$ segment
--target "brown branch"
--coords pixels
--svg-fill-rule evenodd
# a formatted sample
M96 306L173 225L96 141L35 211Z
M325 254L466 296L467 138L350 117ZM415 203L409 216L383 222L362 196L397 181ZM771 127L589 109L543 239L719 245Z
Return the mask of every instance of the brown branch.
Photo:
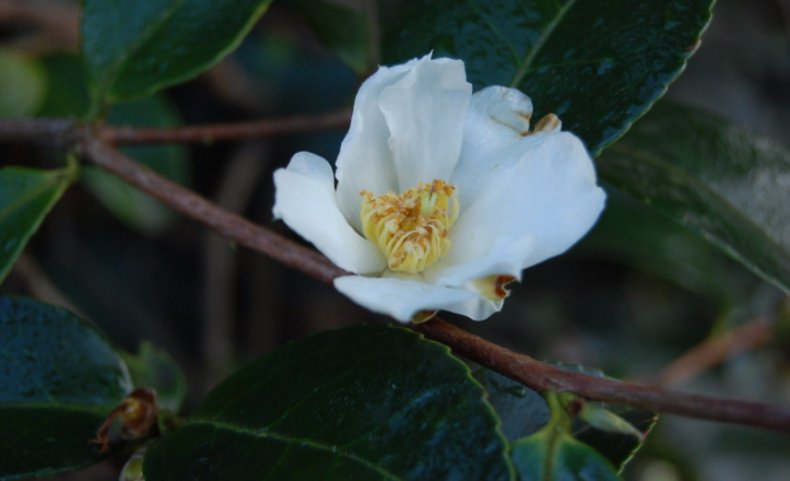
M772 327L764 318L757 318L725 333L708 338L693 347L662 369L649 383L661 386L667 386L680 384L723 362L731 356L765 345L771 338Z
M622 404L697 418L756 426L790 433L790 406L777 405L725 399L685 393L649 386L596 377L569 371L544 363L489 342L439 319L434 320L412 327L427 337L447 345L457 354L470 359L540 391L546 390L574 392L590 400ZM163 178L120 153L87 129L82 129L80 145L83 154L96 164L156 198L177 211L215 230L232 241L264 253L288 266L300 270L326 283L345 273L320 254L222 209L196 194ZM0 121L0 139L12 129Z
M440 319L435 319L429 322L412 327L427 337L447 345L457 354L468 358L539 391L550 390L560 392L566 391L575 393L587 399L609 403L622 404L662 412L697 418L761 427L777 431L790 432L790 406L777 405L728 399L692 394L650 386L591 376L567 370L538 361L526 355L517 353L478 337Z
M25 141L64 146L72 145L81 134L77 125L74 121L63 119L21 119L17 120L0 120L0 141Z
M102 139L112 144L184 143L190 142L209 143L220 140L246 139L301 132L339 129L346 128L350 122L351 110L343 109L325 114L298 116L245 122L169 128L142 128L105 126L101 128L99 134Z
M176 211L201 223L234 242L272 257L292 268L302 271L323 282L330 282L344 272L319 253L309 248L297 244L278 234L254 224L238 215L225 210L193 192L160 176L151 170L133 161L103 141L91 135L86 135L81 145L82 152L97 165L114 174L133 186L151 195Z

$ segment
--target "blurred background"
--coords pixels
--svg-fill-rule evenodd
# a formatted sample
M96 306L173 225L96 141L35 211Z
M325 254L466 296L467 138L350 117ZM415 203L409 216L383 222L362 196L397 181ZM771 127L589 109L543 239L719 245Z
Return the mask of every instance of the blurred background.
M542 359L570 362L601 368L610 375L708 394L790 404L790 305L779 291L683 228L610 188L608 208L594 230L567 254L528 270L501 313L483 324L445 316L482 337ZM119 347L133 352L144 339L169 352L187 373L189 392L186 410L236 368L290 340L332 327L387 321L356 306L335 291L252 251L242 250L99 171L86 169L84 181L73 187L46 220L0 292L29 296L73 309L97 324ZM296 0L277 1L236 51L208 73L147 100L122 105L112 111L107 122L134 125L199 124L331 111L350 104L361 79L322 46ZM786 0L721 0L700 49L666 97L704 108L790 146L790 2ZM79 116L87 106L78 54L78 2L51 0L21 1L0 0L0 116ZM126 152L228 209L295 239L282 223L272 221L272 170L285 165L296 151L307 150L334 160L343 131L273 137L254 141L128 148ZM785 481L790 479L790 436L758 430L663 415L648 441L623 475L632 481ZM64 162L61 153L23 144L0 146L0 165L56 166ZM115 479L115 468L109 462L82 473L57 479ZM397 15L399 2L385 0L378 7L378 16Z

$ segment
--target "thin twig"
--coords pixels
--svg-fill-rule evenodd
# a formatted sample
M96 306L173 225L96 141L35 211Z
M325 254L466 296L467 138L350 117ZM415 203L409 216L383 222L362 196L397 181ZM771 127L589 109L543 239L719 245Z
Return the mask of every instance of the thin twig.
M246 122L217 124L198 126L163 128L141 128L104 126L99 133L101 138L112 144L188 143L186 142L209 143L219 140L226 140L260 138L269 136L310 131L330 130L346 128L350 122L351 112L348 108L320 115L309 115L270 119Z
M680 384L692 378L725 361L733 355L765 345L771 338L772 326L762 318L757 318L726 332L710 337L694 346L661 370L649 383L660 386L672 386Z
M514 352L473 335L440 319L433 320L413 327L427 337L447 345L455 352L535 389L573 392L592 400L622 404L691 417L755 426L790 433L790 406L741 401L684 393L661 388L607 379L569 371L538 361L528 356ZM90 129L83 129L80 146L82 153L97 165L156 198L177 211L213 229L234 242L264 253L290 267L300 270L321 281L328 283L345 272L329 262L324 256L218 207L197 194L167 180L128 158L100 139ZM0 139L11 130L10 126L0 123Z
M88 134L81 146L83 153L97 165L114 174L139 189L151 195L181 214L198 221L234 242L272 257L292 268L302 271L323 282L330 282L344 272L319 253L311 249L295 243L280 235L256 225L238 215L225 210L193 192L160 176L153 171L133 161L103 141Z
M230 248L227 241L212 231L206 231L206 237L203 251L205 280L203 298L204 300L202 350L206 372L203 378L207 392L226 376L235 359L233 339L236 327L234 321L236 317L234 298L237 290L238 252ZM243 212L258 183L259 179L268 164L266 160L268 151L265 144L258 141L242 144L241 148L228 163L220 181L218 190L214 198L217 205L232 212Z

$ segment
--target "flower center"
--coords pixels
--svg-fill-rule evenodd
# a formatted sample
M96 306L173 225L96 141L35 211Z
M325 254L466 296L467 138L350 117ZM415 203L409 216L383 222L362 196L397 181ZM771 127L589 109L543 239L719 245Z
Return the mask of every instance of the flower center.
M459 203L454 186L441 180L435 180L430 183L421 183L399 195L389 192L377 197L367 191L361 192L362 198L361 217L364 236L378 246L386 257L389 269L396 272L415 274L420 273L447 253L450 249L449 230L454 223L459 213Z

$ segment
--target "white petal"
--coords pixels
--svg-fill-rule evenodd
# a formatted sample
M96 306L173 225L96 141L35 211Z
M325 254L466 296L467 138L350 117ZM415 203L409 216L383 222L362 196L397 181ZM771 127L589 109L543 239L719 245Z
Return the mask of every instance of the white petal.
M475 93L472 97L465 124L463 142L459 162L450 181L458 188L460 202L462 206L468 206L476 199L482 189L487 183L488 176L500 169L508 167L502 163L514 159L502 156L502 152L521 140L529 132L530 120L533 109L531 99L516 89L498 86L491 86Z
M452 285L458 285L473 279L474 272L500 273L479 267L482 258L492 266L505 264L510 266L510 272L526 268L565 251L585 234L597 219L604 205L605 194L597 185L592 161L580 140L568 132L534 134L512 145L506 154L513 158L503 160L509 167L495 171L475 202L462 212L451 232L452 247L447 257L434 267L430 275ZM468 263L476 263L477 267L457 267ZM519 254L519 244L527 250ZM498 239L512 239L506 242Z
M337 204L331 167L324 158L305 152L300 152L293 157L287 168L278 170L273 174L276 190L273 211L275 217L282 218L290 228L315 245L315 247L342 269L357 273L381 272L385 266L385 259L376 246L358 234L349 224L339 209Z
M399 192L415 186L419 182L429 182L435 179L447 180L455 168L459 158L466 114L470 102L472 87L466 80L463 61L447 59L431 59L427 56L416 62L413 66L400 80L382 90L379 102L391 135L389 143L394 159Z
M367 190L376 195L398 190L393 160L388 142L390 132L379 106L379 97L382 90L400 80L413 66L419 60L415 60L389 68L381 67L361 85L355 99L350 128L342 143L336 164L338 184L337 188L338 204L348 220L358 232L362 231L360 215L361 202L360 191Z
M480 256L456 264L445 262L437 264L424 273L425 278L436 284L456 287L464 285L470 281L493 275L510 275L520 280L523 266L533 254L534 246L534 238L530 234L520 237L503 237L497 238L488 250Z
M402 322L409 322L414 315L424 310L444 310L461 314L477 320L486 318L501 307L501 303L496 303L482 298L475 292L462 288L443 287L415 280L390 277L380 278L357 276L345 276L335 279L334 285L342 293L357 303L375 312L386 314Z

